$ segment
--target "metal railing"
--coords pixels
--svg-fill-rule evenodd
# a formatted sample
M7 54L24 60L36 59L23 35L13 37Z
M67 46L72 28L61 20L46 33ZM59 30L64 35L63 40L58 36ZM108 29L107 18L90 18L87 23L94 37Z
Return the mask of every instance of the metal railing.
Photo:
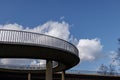
M9 65L11 64L8 65L0 64L0 69L4 69L17 70L45 70L46 68L46 64L38 65L11 65L13 64ZM57 67L58 65L58 63L54 61L53 62L53 68Z
M112 74L109 72L104 73L104 72L97 71L93 71L81 70L70 70L66 71L66 73L71 74L80 74L89 75L93 75L106 76L120 76L120 73L118 72L119 73L115 72L117 73L112 73Z
M30 66L31 65L0 65L0 68L3 69L18 70L43 70L47 68L45 67L41 67L37 65L32 66L34 65Z
M3 42L8 43L6 42L10 43L25 44L31 44L40 46L44 45L42 46L48 46L54 48L58 48L64 50L66 50L78 56L78 51L76 47L72 44L64 40L54 37L43 34L36 33L32 32L23 31L11 30L4 29L0 29L0 42Z

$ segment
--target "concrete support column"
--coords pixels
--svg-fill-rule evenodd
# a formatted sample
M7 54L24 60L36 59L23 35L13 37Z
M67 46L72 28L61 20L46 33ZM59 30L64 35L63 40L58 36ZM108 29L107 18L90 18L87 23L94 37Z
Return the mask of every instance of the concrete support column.
M62 71L62 80L65 80L65 71Z
M31 73L28 73L28 80L31 80Z
M47 59L46 66L46 80L52 80L52 61L48 60Z

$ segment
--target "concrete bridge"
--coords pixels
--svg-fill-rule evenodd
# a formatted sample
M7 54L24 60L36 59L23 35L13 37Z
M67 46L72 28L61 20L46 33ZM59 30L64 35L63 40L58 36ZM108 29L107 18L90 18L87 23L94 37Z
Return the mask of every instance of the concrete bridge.
M64 40L54 37L42 34L30 32L25 31L9 30L0 29L0 58L16 58L23 59L21 58L30 59L42 59L46 60L46 67L44 68L37 68L29 69L31 68L26 68L26 66L25 66L22 68L15 67L11 67L9 66L5 68L6 67L2 67L1 66L0 71L14 72L23 73L28 73L28 79L30 80L31 78L31 73L36 73L45 72L46 74L46 80L52 80L52 74L55 72L62 72L62 80L66 79L64 78L65 70L69 69L78 64L80 60L78 55L78 51L76 47L72 44Z

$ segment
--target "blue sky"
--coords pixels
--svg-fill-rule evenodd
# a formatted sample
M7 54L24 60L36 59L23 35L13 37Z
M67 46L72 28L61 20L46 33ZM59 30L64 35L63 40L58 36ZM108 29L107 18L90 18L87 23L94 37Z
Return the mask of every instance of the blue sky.
M70 30L71 34L76 38L79 40L80 39L90 39L99 38L102 45L103 45L102 54L107 54L107 55L112 51L116 51L119 46L118 45L117 39L120 37L120 13L120 0L0 0L0 24L11 24L16 23L26 27L31 27L37 26L51 20L53 21L57 21L61 22L64 21L70 24L71 25ZM79 66L75 67L75 69L86 70L96 70L99 65L103 63L106 64L108 64L110 59L108 58L103 57L103 58L95 60L90 62L86 61L81 63ZM62 18L63 16L63 19L59 19Z

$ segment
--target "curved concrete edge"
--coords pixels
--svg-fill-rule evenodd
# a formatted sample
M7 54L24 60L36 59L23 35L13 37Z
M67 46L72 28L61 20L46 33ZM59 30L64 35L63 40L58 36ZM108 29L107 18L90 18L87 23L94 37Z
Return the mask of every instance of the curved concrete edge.
M24 44L8 43L10 42L4 43L0 42L0 58L27 58L36 59L40 59L53 60L58 62L59 66L55 67L56 68L52 70L56 72L68 69L74 66L79 63L80 60L79 57L72 53L68 51L60 49L44 46L29 44ZM39 71L34 71L30 70L30 72L41 72L38 70ZM20 70L11 70L14 71L19 71L20 73ZM41 70L42 73L45 70ZM24 70L27 72L29 72L29 69L28 71ZM27 54L28 53L30 54Z

